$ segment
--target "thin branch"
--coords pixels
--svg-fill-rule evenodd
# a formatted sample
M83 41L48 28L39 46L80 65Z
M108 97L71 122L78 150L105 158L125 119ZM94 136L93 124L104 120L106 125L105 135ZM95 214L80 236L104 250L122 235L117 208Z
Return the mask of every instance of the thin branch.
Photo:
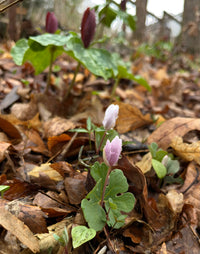
M22 2L24 0L15 0L15 1L11 3L0 9L0 13L11 7L19 2Z

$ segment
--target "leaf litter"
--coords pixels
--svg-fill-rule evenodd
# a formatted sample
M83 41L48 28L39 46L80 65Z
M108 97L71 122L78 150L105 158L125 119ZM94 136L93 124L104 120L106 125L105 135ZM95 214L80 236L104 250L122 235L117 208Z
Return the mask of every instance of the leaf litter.
M4 249L8 251L11 235L15 235L14 248L21 253L47 253L48 249L52 247L52 253L59 253L64 250L53 237L54 232L61 237L65 225L69 234L75 224L86 225L79 205L94 184L82 159L87 162L94 161L91 149L95 150L92 136L92 147L89 146L89 136L83 132L75 136L69 130L80 127L86 129L86 122L89 116L93 123L100 126L102 122L105 110L110 103L110 93L111 83L96 79L87 71L82 69L76 79L77 83L68 101L62 103L62 90L55 86L55 80L52 76L51 94L43 96L40 92L44 86L45 71L38 76L37 85L33 84L33 73L32 66L26 63L21 67L15 65L9 55L1 55L0 64L4 79L1 85L1 105L0 130L2 134L0 144L0 155L1 167L0 184L11 186L0 200L0 225L7 233L7 243L5 233L0 233L0 243ZM135 138L145 144L157 143L159 148L173 152L180 162L180 171L176 174L184 180L184 185L174 184L162 186L162 182L157 178L151 166L151 157L144 148L133 151L125 152L119 162L117 168L122 170L128 181L129 191L135 195L136 203L134 210L128 213L124 228L112 230L110 237L116 249L125 253L199 253L200 203L199 186L199 145L200 117L198 84L195 80L197 74L188 72L182 73L173 70L173 76L169 71L173 68L168 61L161 68L159 63L150 64L151 58L142 56L139 66L133 62L132 70L134 74L144 76L152 87L152 93L147 92L144 88L133 83L131 89L126 81L122 81L116 91L121 100L113 102L119 106L119 114L116 127L117 131L125 137L127 141L134 143ZM59 76L62 81L71 80L74 68L72 63L60 56L56 62L62 67ZM91 243L94 249L106 243L104 234L99 234ZM196 131L196 142L189 143L184 140L185 134L190 135L191 131ZM81 253L92 253L89 243L85 243L77 249ZM68 246L69 253L78 253L72 247L71 237ZM30 81L28 91L21 80L25 78ZM148 135L146 140L142 134L145 129ZM79 151L84 146L82 155ZM65 66L69 66L67 72Z

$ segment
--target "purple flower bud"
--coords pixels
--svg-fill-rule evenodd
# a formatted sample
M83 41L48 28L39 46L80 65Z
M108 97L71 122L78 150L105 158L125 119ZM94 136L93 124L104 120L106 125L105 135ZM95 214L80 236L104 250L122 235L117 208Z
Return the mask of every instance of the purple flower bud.
M116 124L116 120L118 117L119 110L119 106L117 105L112 104L106 109L104 118L103 122L102 122L105 129L106 130L108 130L114 128L115 124Z
M48 12L46 16L46 32L51 33L55 33L58 28L58 22L56 17L54 13L52 12Z
M120 154L122 150L122 140L117 136L110 142L108 139L105 146L103 150L103 157L104 161L108 166L112 166L116 165L119 159Z
M85 48L88 48L94 36L95 32L96 25L95 12L94 10L90 10L88 7L84 13L81 24L81 37Z

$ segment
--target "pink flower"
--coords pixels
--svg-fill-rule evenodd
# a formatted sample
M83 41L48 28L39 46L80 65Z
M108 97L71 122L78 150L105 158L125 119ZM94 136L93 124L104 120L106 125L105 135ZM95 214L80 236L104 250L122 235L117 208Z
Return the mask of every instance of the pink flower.
M85 48L88 48L94 36L96 27L95 11L94 10L90 10L90 8L87 8L83 15L82 21L81 24L81 37Z
M112 104L106 109L104 118L103 123L103 125L106 131L107 130L112 129L115 125L116 124L116 120L118 117L119 110L119 106L117 105Z
M52 12L48 12L46 16L46 32L51 33L55 33L58 28L58 22L56 17L54 13Z
M122 150L122 140L117 136L110 142L108 139L105 146L103 150L103 157L104 161L108 166L112 166L116 165L119 159L120 154Z

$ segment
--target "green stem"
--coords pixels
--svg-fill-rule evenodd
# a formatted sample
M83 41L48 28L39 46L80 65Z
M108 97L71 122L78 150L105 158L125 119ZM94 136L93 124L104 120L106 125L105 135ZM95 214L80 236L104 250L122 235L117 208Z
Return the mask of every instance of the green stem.
M100 204L102 208L103 206L104 199L106 187L108 183L108 179L111 171L112 169L112 167L109 167L108 172L107 170L107 175L106 176L104 185L102 193L101 201Z
M50 50L50 55L51 53L50 58L50 62L48 74L47 81L46 90L45 88L45 93L47 93L49 89L51 82L51 78L53 63L54 53L55 49L53 45Z
M76 78L77 75L80 68L81 64L79 61L75 71L73 79L70 84L69 88L65 96L65 99L67 99L74 85Z
M101 140L98 148L97 149L96 154L99 154L101 147L103 143L104 139L106 136L106 131L105 131L103 136Z
M115 95L116 89L119 83L120 79L118 78L116 78L115 82L112 89L111 95L111 99L113 99L114 95Z

